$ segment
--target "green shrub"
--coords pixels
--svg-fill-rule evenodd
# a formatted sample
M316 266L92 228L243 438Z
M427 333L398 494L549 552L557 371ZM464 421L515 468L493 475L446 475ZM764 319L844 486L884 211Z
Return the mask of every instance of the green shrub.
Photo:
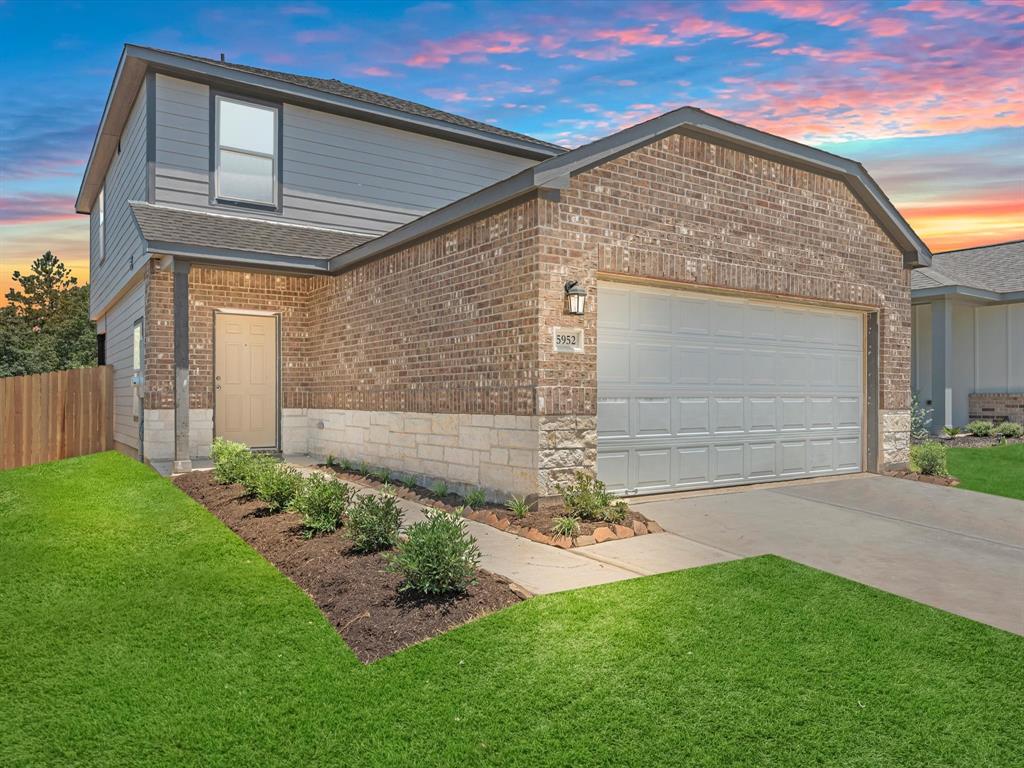
M947 448L938 442L931 441L911 446L910 453L910 459L911 469L925 475L947 476Z
M269 454L262 454L250 453L249 459L243 463L239 473L239 483L244 486L248 494L259 497L259 485L264 474L274 470L279 462Z
M352 462L348 459L342 458L339 462L339 468L343 471L348 472L352 470L353 466Z
M365 461L361 461L358 466L358 473L364 477L370 475L370 469L368 465Z
M569 537L574 539L579 535L580 529L580 523L579 519L573 516L560 516L552 519L552 523L551 532L557 535Z
M342 523L343 518L354 495L354 491L352 487L340 481L327 478L317 473L306 479L292 499L290 509L301 516L306 535L310 537L320 533L326 533L336 530Z
M1003 438L1017 438L1024 435L1024 426L1013 422L1006 421L1001 423L994 428L993 434Z
M572 516L591 521L604 520L607 508L612 504L613 499L607 491L603 482L582 472L577 472L573 483L567 486L557 486L559 492L562 496L566 507Z
M520 497L512 496L507 501L505 505L508 510L517 518L521 518L530 512L530 506L524 498Z
M255 477L255 495L264 502L271 511L276 512L280 511L287 507L303 484L303 476L295 469L284 465L279 462L273 461L261 468Z
M987 437L991 435L993 428L993 424L991 421L983 420L976 420L978 421L973 421L966 425L965 429L972 435L978 437Z
M217 482L224 484L241 482L241 481L253 456L245 444L231 441L219 437L214 439L210 451L210 456L214 464L214 476Z
M946 436L950 438L954 438L958 436L961 432L961 428L957 427L943 427L943 431Z
M332 454L327 454L325 461L325 465L329 468L334 468L338 466L336 457Z
M617 500L605 508L602 517L605 522L616 524L622 523L629 516L629 508L627 503L621 500Z
M920 403L918 393L913 392L911 402L911 436L918 439L926 438L929 434L932 419L933 409L923 407Z
M475 539L467 532L464 522L458 513L435 510L427 512L426 521L415 523L408 528L405 540L399 543L395 552L389 556L389 570L403 575L403 582L399 588L402 592L411 592L426 596L464 592L474 581L480 555Z
M436 498L440 499L445 497L449 494L450 490L446 482L441 479L430 486L430 493Z
M372 471L370 474L371 478L383 484L388 484L390 480L390 471L385 468L380 468Z
M466 503L470 508L475 509L483 506L486 502L486 495L484 490L479 488L468 492L465 498Z
M391 548L398 543L398 535L402 518L402 514L395 497L389 494L372 495L365 494L358 497L349 510L347 528L355 549L362 552L374 552Z

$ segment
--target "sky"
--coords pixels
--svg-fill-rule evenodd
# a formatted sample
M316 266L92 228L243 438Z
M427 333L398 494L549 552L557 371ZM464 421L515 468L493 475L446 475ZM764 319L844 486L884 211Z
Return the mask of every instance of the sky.
M1024 238L1024 0L717 0L713 2L491 2L337 3L303 0L233 3L203 2L0 2L0 292L11 284L10 273L49 249L69 264L83 283L88 277L88 221L74 212L74 201L123 43L130 42L310 75L335 78L574 147L686 104L696 106L726 118L861 161L933 252Z

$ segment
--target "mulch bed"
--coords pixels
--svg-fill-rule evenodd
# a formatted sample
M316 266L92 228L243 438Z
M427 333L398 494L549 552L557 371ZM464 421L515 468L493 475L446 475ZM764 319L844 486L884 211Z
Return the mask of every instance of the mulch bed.
M884 474L902 479L914 480L942 486L953 487L960 485L959 479L951 476L945 476L927 475L907 470L886 471Z
M356 554L342 531L305 540L297 515L286 513L269 514L260 501L247 497L241 485L219 485L208 471L174 476L173 483L206 508L309 595L362 662L366 664L522 600L507 580L480 569L476 581L463 596L418 600L398 593L401 576L386 571L383 554Z
M977 437L970 435L959 435L954 438L947 438L943 437L935 438L930 438L927 440L935 440L948 447L989 447L997 445L1003 445L1003 437ZM1017 444L1024 443L1024 437L1020 438L1008 438L1004 441L1008 444ZM927 442L924 440L916 440L913 442Z
M657 523L636 512L631 510L621 524L613 525L602 522L580 521L580 533L574 540L564 536L556 536L551 533L554 518L566 514L562 509L533 509L523 517L516 518L504 507L488 503L471 510L462 498L453 493L441 498L434 496L429 489L418 486L391 485L390 490L397 496L423 505L451 511L462 508L464 517L537 542L567 549L585 546L612 540L663 532L663 528ZM378 489L385 485L378 480L355 472L346 471L336 466L319 465L324 469L329 469L346 481Z

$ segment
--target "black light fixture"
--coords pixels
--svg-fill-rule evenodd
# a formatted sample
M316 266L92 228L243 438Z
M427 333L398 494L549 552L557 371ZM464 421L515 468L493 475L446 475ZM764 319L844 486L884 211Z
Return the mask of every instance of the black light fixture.
M567 297L568 313L575 315L583 315L584 311L586 295L586 289L581 286L577 280L569 280L564 285L564 289Z

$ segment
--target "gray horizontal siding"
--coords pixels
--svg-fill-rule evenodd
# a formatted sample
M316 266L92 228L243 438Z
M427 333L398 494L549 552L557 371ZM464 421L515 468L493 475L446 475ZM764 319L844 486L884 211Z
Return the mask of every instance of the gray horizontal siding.
M96 207L90 217L90 254L91 310L96 313L115 296L129 278L133 267L144 253L144 247L128 205L129 201L146 201L147 195L145 82L137 97L121 138L120 151L115 155L106 175L104 186L105 230L105 257L100 259L99 236L99 217Z
M107 363L114 368L113 385L113 429L115 441L137 449L139 423L134 419L133 410L135 395L130 379L134 373L133 364L133 343L132 332L135 321L144 318L145 280L142 280L110 308L106 316L106 347Z
M285 105L283 119L283 189L281 214L223 207L217 210L241 215L308 223L372 235L381 234L533 165L535 161L291 105ZM157 75L155 202L202 208L209 208L209 91L207 86Z

